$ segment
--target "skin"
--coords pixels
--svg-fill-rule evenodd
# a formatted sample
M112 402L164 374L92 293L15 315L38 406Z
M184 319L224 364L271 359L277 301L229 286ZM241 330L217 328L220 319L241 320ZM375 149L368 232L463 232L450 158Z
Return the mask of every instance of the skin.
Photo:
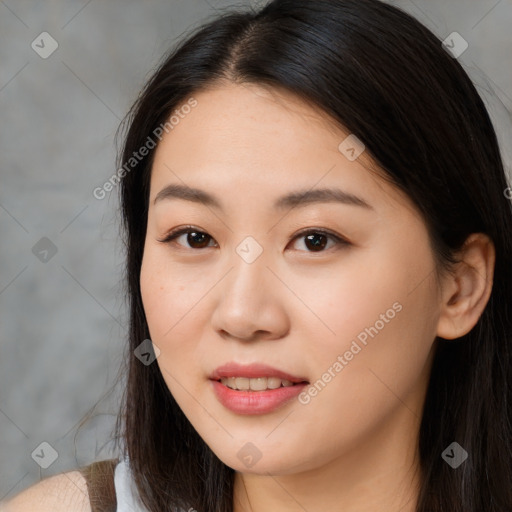
M337 147L350 134L315 108L284 91L245 84L222 83L193 95L199 103L159 142L152 170L147 230L141 274L141 292L152 341L161 352L156 361L173 396L199 434L222 461L235 470L234 512L342 510L346 512L414 510L420 479L417 448L418 433L437 335L448 340L464 335L475 325L491 293L495 249L485 235L472 234L453 275L438 278L425 224L414 204L401 192L381 178L366 151L351 162ZM243 415L228 411L215 397L208 376L216 367L231 360L241 363L262 362L315 382L349 349L356 336L382 318L395 302L403 307L306 405L295 399L269 414ZM374 209L339 203L321 203L275 211L272 206L276 198L291 191L335 186L365 199ZM170 183L191 185L213 194L223 204L224 212L203 204L174 198L153 202L158 192ZM299 232L307 228L328 229L348 241L348 245L336 244L334 239L323 239L328 245L318 253ZM235 250L248 235L254 238L264 251L253 263L247 263ZM201 245L201 238L182 235L168 244L159 242L173 228L190 224L210 237ZM248 441L262 454L258 462L249 468L237 454Z

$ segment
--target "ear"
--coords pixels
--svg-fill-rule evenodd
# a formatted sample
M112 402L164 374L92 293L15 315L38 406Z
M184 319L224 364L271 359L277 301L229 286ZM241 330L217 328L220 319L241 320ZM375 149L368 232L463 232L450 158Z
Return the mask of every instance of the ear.
M444 278L442 289L442 300L439 320L438 321L437 336L446 339L453 339L461 337L467 333L474 327L484 310L492 290L495 260L495 248L493 242L485 233L473 233L466 240L458 255L460 261L456 265L453 275Z

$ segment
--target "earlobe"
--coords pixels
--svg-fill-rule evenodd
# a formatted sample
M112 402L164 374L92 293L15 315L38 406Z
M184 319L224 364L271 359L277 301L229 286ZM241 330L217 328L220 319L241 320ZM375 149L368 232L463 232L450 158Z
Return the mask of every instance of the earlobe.
M492 289L495 261L495 248L491 239L485 233L473 233L468 237L458 255L460 261L456 265L454 273L446 278L443 288L441 307L438 323L437 336L446 339L456 339L468 333L475 326L484 310L491 294Z

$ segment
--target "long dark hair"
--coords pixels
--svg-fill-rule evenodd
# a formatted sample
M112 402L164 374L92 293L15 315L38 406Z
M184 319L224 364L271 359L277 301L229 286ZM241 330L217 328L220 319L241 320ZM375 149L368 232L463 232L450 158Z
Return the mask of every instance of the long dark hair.
M496 258L493 291L476 327L456 341L439 338L420 429L419 445L422 476L417 512L503 512L512 510L512 418L510 402L512 361L512 236L512 209L504 193L507 184L496 134L483 102L461 64L443 47L440 40L418 21L397 8L376 0L274 0L259 10L229 10L193 30L159 65L125 119L119 167L125 166L120 186L123 237L127 251L126 281L130 312L130 331L126 357L127 379L123 402L116 425L116 434L130 463L141 500L150 512L174 510L173 506L192 507L199 512L232 512L234 470L218 459L194 429L173 398L156 364L145 365L133 354L138 345L150 337L141 298L139 277L146 231L150 178L154 149L130 168L125 165L168 119L174 110L203 88L224 82L260 84L284 89L315 106L359 138L390 181L409 195L423 215L440 268L449 268L458 249L471 233L484 232L495 242ZM441 452L455 440L470 454L467 460L455 470L442 459Z

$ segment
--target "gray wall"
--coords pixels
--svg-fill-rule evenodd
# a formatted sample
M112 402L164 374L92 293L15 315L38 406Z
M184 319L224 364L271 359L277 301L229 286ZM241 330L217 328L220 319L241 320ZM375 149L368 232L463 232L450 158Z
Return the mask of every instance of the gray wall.
M115 172L114 132L148 74L166 50L185 31L214 14L216 8L234 4L212 0L86 1L26 1L0 0L0 457L0 500L8 498L42 478L109 456L109 446L102 448L113 425L120 390L98 403L97 416L76 433L77 424L114 382L123 354L127 316L120 282L123 262L118 232L116 193L103 200L95 199L92 192ZM512 60L512 4L510 0L446 1L436 0L394 1L413 14L443 39L455 30L469 42L469 48L460 58L485 98L499 131L508 166L511 162ZM49 57L53 42L46 36L37 37L47 31L59 46ZM40 443L49 443L59 456L52 462L52 449Z

